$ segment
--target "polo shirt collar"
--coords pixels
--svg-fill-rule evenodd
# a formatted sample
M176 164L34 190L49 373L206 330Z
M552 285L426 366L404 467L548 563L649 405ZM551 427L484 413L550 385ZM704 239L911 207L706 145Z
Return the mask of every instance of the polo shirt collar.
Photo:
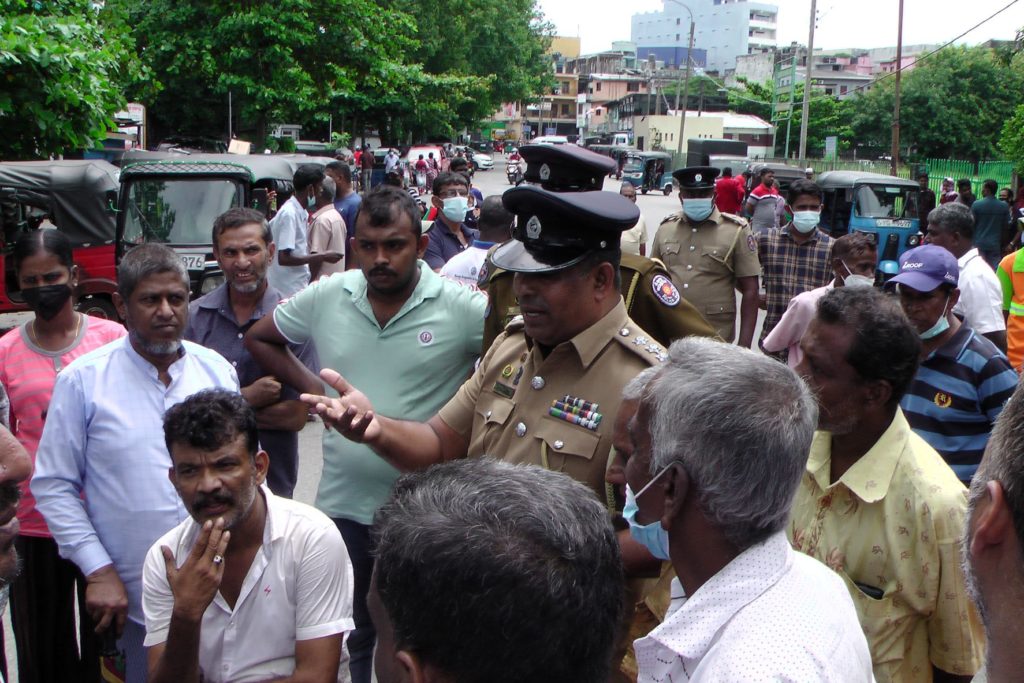
M452 232L447 224L439 217L435 219L431 231L439 231L440 235L451 240L457 241L456 237ZM458 228L470 244L475 238L472 230L463 223Z
M897 408L892 422L875 444L834 483L830 482L831 442L831 433L824 431L816 431L806 469L821 490L827 490L832 486L842 484L866 503L874 503L884 498L892 481L901 454L907 446L910 428L901 409Z
M618 304L608 313L596 323L587 328L571 339L569 343L575 348L584 368L588 367L606 346L610 338L617 334L619 330L626 326L629 320L623 301L620 296Z
M389 321L389 325L426 300L439 297L442 291L444 279L430 268L421 258L417 262L420 272L419 280L413 292L396 315ZM351 295L351 300L361 310L370 309L367 299L367 282L361 271L356 277L344 277L344 287Z
M974 258L980 256L979 250L975 247L973 247L963 254L958 260L958 268L962 271L965 266Z
M929 358L936 356L942 356L955 361L962 355L974 334L974 330L965 324L961 324L958 330L943 344L929 355Z

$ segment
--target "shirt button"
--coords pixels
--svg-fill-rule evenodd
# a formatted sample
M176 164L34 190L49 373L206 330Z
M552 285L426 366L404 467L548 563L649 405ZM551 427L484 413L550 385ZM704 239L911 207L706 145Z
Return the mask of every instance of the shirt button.
M692 270L693 266L691 265L687 265L687 270Z
M531 387L535 390L540 390L544 388L545 384L545 380L540 376L534 376L531 381Z
M515 428L515 434L519 437L524 437L527 431L527 428L525 424L519 421Z
M485 414L485 418L488 419L491 417L492 413L492 411L491 410L487 410Z
M243 339L244 335L243 333L239 333L238 336L239 339Z
M559 450L563 448L564 446L564 442L560 440L555 440L557 441L554 441L552 445L553 445L554 449Z
M683 286L684 289L687 289L689 285L688 283L684 283Z
M691 251L695 251L695 246L690 246L689 249Z
M237 366L237 361L232 361L232 365L235 366Z
M692 228L692 232L695 233L697 232L697 229L696 228Z

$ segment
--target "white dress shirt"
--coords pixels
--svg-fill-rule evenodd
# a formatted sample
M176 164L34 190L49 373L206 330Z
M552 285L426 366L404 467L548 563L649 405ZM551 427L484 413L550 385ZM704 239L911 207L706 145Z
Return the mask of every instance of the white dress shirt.
M1002 311L1003 301L1002 287L994 271L980 255L977 248L973 248L958 259L960 299L953 309L954 313L963 317L965 324L981 334L1005 330L1006 326Z
M478 284L480 272L486 261L488 251L492 243L488 242L481 242L477 240L470 247L455 255L444 264L439 272L440 275L475 290L479 289Z
M38 450L31 490L63 557L72 560L85 576L112 563L128 593L129 617L142 625L141 574L144 557L155 540L188 517L168 476L171 460L164 441L163 416L167 409L202 389L217 387L239 391L236 370L218 353L184 340L182 356L167 369L172 381L167 387L159 380L157 369L135 351L127 336L79 357L58 374Z
M267 273L268 282L286 297L291 297L309 284L310 272L308 265L292 266L283 266L278 262L282 251L290 250L294 256L305 256L309 254L307 239L308 211L293 194L269 224L277 251Z
M851 598L841 579L820 562L793 550L781 530L764 542L747 549L702 586L690 598L674 599L664 622L645 637L634 642L641 683L699 681L709 682L830 681L848 683L873 681L871 656ZM673 597L683 593L677 578L672 584Z
M293 674L295 667L295 642L353 631L353 571L345 545L335 524L321 512L308 505L273 495L265 485L260 490L268 505L263 541L244 579L233 610L218 592L202 617L198 666L206 683L268 681ZM159 539L147 553L143 576L143 600L147 632L144 644L148 647L166 642L174 603L160 546L169 546L180 568L190 553L201 528L191 517ZM343 653L338 681L348 681L347 662Z

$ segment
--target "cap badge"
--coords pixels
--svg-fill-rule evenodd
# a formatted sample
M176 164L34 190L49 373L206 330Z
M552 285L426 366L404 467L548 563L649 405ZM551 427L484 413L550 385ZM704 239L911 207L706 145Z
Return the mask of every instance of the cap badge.
M551 172L549 167L546 163L542 164L539 170L539 176L542 181L546 181L550 179Z
M526 233L529 240L538 239L541 233L542 228L541 223L537 216L533 215L528 221L526 227Z
M698 173L699 174L695 174L694 178L695 182L699 182L702 181L702 175Z

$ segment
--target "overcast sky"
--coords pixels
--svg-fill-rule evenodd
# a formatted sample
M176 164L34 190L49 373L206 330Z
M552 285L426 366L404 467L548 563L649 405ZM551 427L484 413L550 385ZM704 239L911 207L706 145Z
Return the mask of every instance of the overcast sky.
M609 49L613 40L630 40L631 15L638 12L659 11L664 7L660 0L539 0L539 6L560 35L581 37L582 51L588 53ZM818 0L819 23L815 36L815 47L827 49L855 47L870 48L896 45L898 0ZM1008 4L1008 0L905 0L904 23L904 44L945 43ZM806 44L808 35L810 0L774 0L778 8L778 45L783 46L795 41ZM1008 9L968 34L959 43L974 44L990 39L1013 39L1018 28L1024 27L1024 1L1019 0Z

